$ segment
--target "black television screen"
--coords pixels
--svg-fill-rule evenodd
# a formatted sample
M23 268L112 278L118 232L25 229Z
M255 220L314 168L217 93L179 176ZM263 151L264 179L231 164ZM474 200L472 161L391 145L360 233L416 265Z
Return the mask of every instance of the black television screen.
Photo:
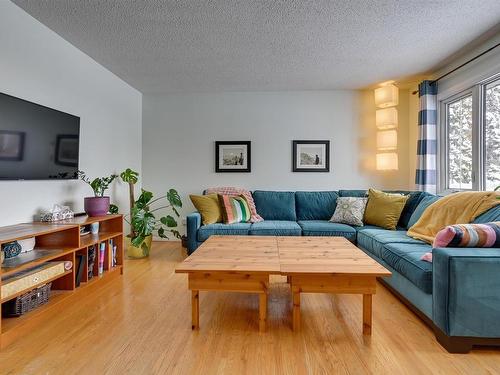
M5 94L0 93L0 180L34 180L57 179L75 179L78 170L79 148L80 118L63 112L52 109Z

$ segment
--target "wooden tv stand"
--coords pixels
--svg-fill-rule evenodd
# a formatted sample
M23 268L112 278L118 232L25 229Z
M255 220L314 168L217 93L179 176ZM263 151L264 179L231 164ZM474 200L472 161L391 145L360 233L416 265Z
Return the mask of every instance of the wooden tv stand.
M16 339L30 331L55 311L64 306L63 301L75 301L75 298L82 289L97 287L123 273L124 248L123 243L123 215L107 215L99 217L80 216L73 219L50 223L37 222L14 225L0 228L0 245L14 241L35 237L35 247L33 251L21 254L16 259L16 265L7 267L2 265L0 273L0 287L4 278L17 272L43 264L49 261L73 261L73 266L71 270L53 279L49 302L30 312L20 317L2 317L0 324L0 348L4 348ZM104 264L104 272L98 276L98 264L97 257L94 266L94 275L92 279L88 279L88 263L85 262L79 288L75 286L76 270L76 255L81 254L85 255L87 260L88 248L102 242L106 244ZM89 234L80 236L80 228L94 222L100 222L99 234L95 235ZM109 242L112 238L117 248L116 257L117 265L112 268L112 259ZM33 287L1 300L1 304L5 303L19 295L29 291Z

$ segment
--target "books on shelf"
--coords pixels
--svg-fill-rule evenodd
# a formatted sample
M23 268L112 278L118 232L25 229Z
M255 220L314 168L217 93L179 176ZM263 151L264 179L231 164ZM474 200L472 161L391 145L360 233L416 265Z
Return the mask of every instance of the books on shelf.
M94 245L88 247L88 279L90 280L94 276L93 273L96 255L96 249Z
M114 241L115 240L111 239L109 241L109 247L111 254L111 267L115 267L117 264L117 247L114 243Z
M98 268L98 274L101 275L102 275L104 271L104 267L105 253L106 244L105 242L101 242L99 245L99 249Z
M75 287L79 287L81 282L84 266L84 262L86 262L86 256L82 254L76 254L76 262L77 264L75 276Z

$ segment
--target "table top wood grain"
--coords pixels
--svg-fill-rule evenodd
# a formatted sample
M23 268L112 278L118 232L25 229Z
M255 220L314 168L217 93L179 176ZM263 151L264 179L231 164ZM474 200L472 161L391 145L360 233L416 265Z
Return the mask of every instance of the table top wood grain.
M191 255L182 262L176 269L176 273L211 272L241 272L256 273L279 274L280 270L279 257L276 238L271 236L211 236Z
M375 277L392 275L389 271L346 239L342 237L257 236L211 236L190 256L183 261L176 269L176 273L221 272L237 272L277 274L289 275L298 274L309 274L322 275L333 274L374 276Z
M296 274L313 274L360 275L380 277L385 276L390 276L391 274L388 270L349 241L343 237L324 237L326 236L312 237L305 236L303 237L277 237L277 242L279 251L280 267L281 273L289 275Z

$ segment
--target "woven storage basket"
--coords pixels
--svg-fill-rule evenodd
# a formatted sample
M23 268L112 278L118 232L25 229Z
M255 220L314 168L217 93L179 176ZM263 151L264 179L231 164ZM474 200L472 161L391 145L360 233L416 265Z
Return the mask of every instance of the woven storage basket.
M35 309L49 301L50 289L52 283L48 283L31 291L19 296L12 300L2 305L2 315L14 317L15 316L20 316L26 313Z

